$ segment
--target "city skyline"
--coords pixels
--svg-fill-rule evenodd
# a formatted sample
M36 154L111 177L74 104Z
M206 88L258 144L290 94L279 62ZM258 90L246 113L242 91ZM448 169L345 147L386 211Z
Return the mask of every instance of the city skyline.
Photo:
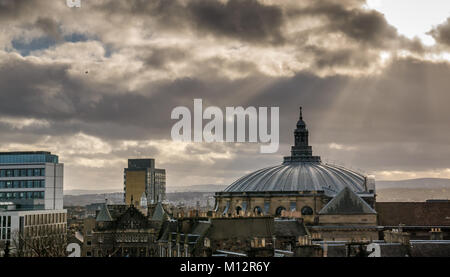
M426 177L450 178L449 122L448 95L450 67L450 23L444 1L437 1L425 11L418 1L409 1L402 15L402 5L395 7L385 1L348 0L344 1L240 1L182 0L144 2L140 1L82 1L82 8L69 8L64 1L17 1L0 2L0 126L0 151L49 151L58 155L65 166L65 189L113 189L121 192L123 185L123 172L129 158L155 158L159 167L167 169L167 187L200 184L230 184L239 177L260 168L277 164L289 153L299 105L303 107L315 153L324 160L359 168L381 181ZM280 107L280 148L275 154L260 154L259 143L182 143L171 141L170 131L175 121L170 118L171 110L177 106L193 107L193 98L201 98L207 106ZM414 28L405 28L409 12L417 17Z

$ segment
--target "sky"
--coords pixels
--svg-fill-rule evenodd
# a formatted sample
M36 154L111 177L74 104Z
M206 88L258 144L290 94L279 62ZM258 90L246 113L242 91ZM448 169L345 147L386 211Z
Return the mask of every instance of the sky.
M167 187L203 184L229 184L238 178L260 168L280 164L283 156L289 155L299 106L303 106L303 116L308 126L314 155L320 155L323 161L342 165L374 176L378 180L394 180L424 177L450 178L450 26L450 1L388 0L282 0L159 0L147 1L81 0L82 8L69 8L64 0L44 1L0 0L0 151L18 151L41 150L56 153L65 165L65 189L106 189L120 191L123 187L123 170L129 158L156 158L156 167L167 169ZM174 121L170 117L172 109L179 105L193 108L193 98L202 98L204 106L280 107L280 147L277 153L261 154L258 143L186 143L172 141L170 134Z

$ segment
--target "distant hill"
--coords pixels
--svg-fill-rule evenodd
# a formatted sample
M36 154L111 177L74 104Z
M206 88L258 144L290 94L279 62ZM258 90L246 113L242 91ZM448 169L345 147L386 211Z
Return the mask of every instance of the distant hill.
M206 185L176 186L168 186L166 189L167 200L175 204L183 203L183 205L194 207L198 200L201 205L206 205L208 198L210 206L214 204L213 193L215 192L224 190L227 186L223 185L206 184ZM94 203L101 203L108 199L108 202L112 204L118 204L123 203L123 192L117 192L113 190L68 190L64 192L64 207L75 206L85 206Z
M106 199L108 199L108 203L114 204L118 204L123 203L123 193L116 192L116 193L89 194L73 195L64 195L64 205L65 207L74 206L85 206L89 204L96 203L104 203Z
M184 192L216 192L224 190L228 185L205 184L201 185L179 186L167 186L166 189L167 193ZM117 193L122 191L115 189L117 190L65 190L63 195L70 195L72 196L81 195L104 194Z
M84 195L103 194L117 193L121 191L118 190L64 190L64 195L72 195L70 196Z
M421 202L433 199L450 199L450 179L438 178L420 178L418 179L414 179L395 181L376 181L377 198L377 202Z
M392 189L396 188L407 189L441 189L446 188L450 189L450 179L438 178L420 178L416 179L412 179L395 181L376 181L376 190L383 189L388 189L386 188Z
M385 189L377 189L377 202L423 202L427 200L446 200L450 199L450 189L446 188L436 189L422 189L410 188L406 189L398 188L394 188L390 189L389 188Z
M179 192L217 192L222 191L229 185L227 185L205 184L204 185L200 185L182 186L167 186L166 190L168 193Z

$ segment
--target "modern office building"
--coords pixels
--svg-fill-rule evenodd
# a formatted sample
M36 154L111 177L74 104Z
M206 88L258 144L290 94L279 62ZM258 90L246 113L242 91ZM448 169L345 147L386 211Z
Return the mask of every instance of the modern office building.
M58 157L48 152L7 152L5 153L0 153L0 202L11 202L15 204L17 210L48 210L63 209L63 164L59 164Z
M143 196L147 198L147 204L154 204L165 200L166 184L166 174L165 169L159 169L155 168L155 159L128 159L128 168L124 168L124 202L128 205L132 204L137 207L138 207Z
M28 247L33 244L45 246L46 244L54 246L63 244L56 241L62 242L65 238L67 225L67 211L63 209L63 164L59 164L59 157L48 152L40 152L6 152L0 153L0 244L4 244L9 241L12 249L22 256L38 256L43 253L37 253L36 247Z

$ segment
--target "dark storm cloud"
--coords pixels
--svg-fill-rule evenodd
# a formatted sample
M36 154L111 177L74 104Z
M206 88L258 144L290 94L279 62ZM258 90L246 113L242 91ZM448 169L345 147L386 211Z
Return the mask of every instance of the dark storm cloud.
M167 81L153 82L139 91L122 91L114 86L115 79L109 84L90 82L86 74L72 75L67 72L71 65L65 64L41 64L19 58L11 53L4 63L0 63L0 115L18 117L28 117L49 120L52 124L46 131L56 135L60 129L72 133L83 131L104 138L129 139L151 135L155 138L167 138L170 134L170 127L173 122L170 118L170 114L173 108L179 105L192 106L194 98L212 99L229 95L239 95L248 83L254 82L258 77L253 77L240 81L235 82L225 79L216 78L207 81L193 78L180 78L173 81ZM117 130L117 125L121 126L121 131ZM102 124L102 128L98 128L98 124Z
M188 50L187 49L177 48L172 47L172 48L167 47L163 48L159 47L150 49L146 48L139 51L139 60L142 60L146 66L153 68L160 69L165 69L169 63L174 63L182 61L186 58Z
M40 17L35 21L35 26L45 33L47 35L57 41L61 41L63 37L60 30L59 25L54 19L46 17Z
M450 113L446 104L450 101L448 93L450 68L449 63L434 63L413 59L402 59L394 61L382 75L366 78L343 76L319 77L311 73L303 72L292 78L251 77L238 81L220 80L181 79L160 84L152 88L152 93L143 95L129 92L115 93L95 89L97 85L84 83L68 74L66 65L39 66L19 59L7 62L11 67L0 66L1 77L0 111L3 116L16 117L30 117L49 121L51 125L37 129L14 130L18 133L51 134L58 136L80 132L96 136L106 140L169 138L171 126L175 122L170 119L170 112L175 106L184 105L192 109L193 98L203 98L204 105L231 106L279 106L281 114L280 135L281 142L285 145L281 150L288 152L287 146L292 144L292 132L298 116L298 105L304 106L306 120L310 127L312 143L319 146L334 143L360 148L359 153L366 153L353 159L362 167L369 164L371 168L397 168L405 166L398 164L403 158L407 166L425 169L439 162L442 167L450 167L450 151L445 150L450 132L447 127ZM266 79L267 87L257 93L248 90L249 85ZM65 89L58 92L46 91L45 88L60 82L65 83ZM373 149L383 153L384 162L377 166L372 161L380 159L374 156ZM407 145L394 151L389 150L395 145ZM89 95L95 90L98 97L89 99ZM421 145L436 145L426 151ZM326 155L329 149L321 147L322 154ZM352 153L343 151L341 158ZM248 94L246 98L240 97L244 91ZM431 163L439 154L443 157ZM421 159L410 160L414 155ZM15 84L13 88L7 84ZM405 147L409 144L415 147Z
M445 45L450 46L450 17L446 19L448 20L447 21L440 25L439 25L429 32L437 42Z
M109 1L99 4L92 3L97 9L107 13L122 15L127 14L138 16L149 19L156 19L158 23L159 28L175 31L180 31L187 28L197 32L223 37L231 38L253 43L260 43L279 44L283 43L282 27L284 20L282 9L275 5L265 5L255 0L230 0L225 3L217 0L195 0L187 1L186 5L182 1L174 0L159 0L151 1L133 0L131 1Z
M262 4L255 0L244 1L242 0L231 0L225 3L207 0L197 0L189 3L188 8L191 13L195 25L200 29L208 31L217 34L237 38L241 40L260 42L258 41L268 42L272 44L281 44L284 40L281 33L281 29L283 22L283 14L281 9L276 6L267 6Z
M8 18L12 18L20 16L24 11L32 9L33 5L32 1L24 0L0 0L0 20L3 19Z
M348 48L341 49L335 50L330 50L326 48L322 47L314 46L305 46L303 50L315 56L314 63L319 69L326 68L332 68L336 66L348 67L355 68L367 68L372 63L378 59L378 53L368 53L365 49L357 48L356 49Z
M360 8L347 8L345 3L336 3L328 1L315 1L312 5L301 9L296 9L289 11L289 15L294 17L305 16L322 16L328 20L328 24L322 28L322 32L334 31L334 32L338 31L344 34L348 37L362 43L377 47L385 47L385 42L392 40L397 38L397 33L395 28L388 24L383 14L380 13L374 10L364 10Z

